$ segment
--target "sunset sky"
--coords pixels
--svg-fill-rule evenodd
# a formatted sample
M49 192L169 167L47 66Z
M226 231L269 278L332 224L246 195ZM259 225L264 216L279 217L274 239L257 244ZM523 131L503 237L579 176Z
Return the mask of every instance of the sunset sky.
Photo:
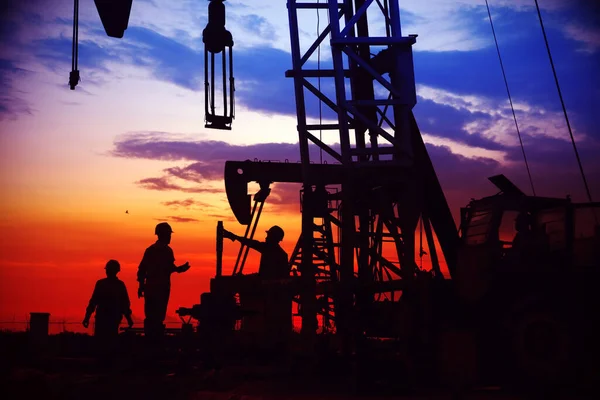
M292 80L283 76L291 66L286 0L227 0L227 26L234 38L234 73L236 80L236 117L231 132L204 129L203 58L202 31L207 22L207 0L134 0L128 28L123 39L107 38L92 0L80 0L79 63L81 82L73 92L70 87L73 0L2 0L0 14L0 304L0 321L23 320L30 311L41 311L76 322L82 319L95 281L104 276L103 265L110 259L117 259L122 265L121 279L128 285L135 321L142 321L143 302L136 295L135 272L145 248L155 241L154 225L167 220L175 231L172 242L177 264L190 261L191 271L173 277L169 313L172 317L177 307L197 304L215 269L215 228L219 219L231 230L242 235L245 227L235 221L224 194L223 169L225 160L300 160ZM403 34L419 34L413 49L418 98L414 113L454 215L471 199L496 193L486 178L502 172L531 195L484 0L400 0ZM537 194L585 200L585 193L564 118L533 0L489 0L507 77ZM592 0L539 0L565 103L594 200L600 199L600 9ZM264 230L276 222L287 231L282 245L290 255L298 238L300 219L297 189L275 185L265 207L257 238L264 239ZM303 20L302 37L312 36L316 28L316 14ZM226 272L237 246L226 241ZM322 49L323 64L330 59L328 46ZM318 115L317 107L308 110L311 119ZM321 30L328 16L320 14Z

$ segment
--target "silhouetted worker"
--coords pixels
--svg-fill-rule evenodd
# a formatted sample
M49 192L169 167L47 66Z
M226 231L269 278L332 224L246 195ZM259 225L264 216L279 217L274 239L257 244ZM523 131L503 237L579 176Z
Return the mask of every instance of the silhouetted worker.
M532 215L526 212L521 212L515 220L515 227L516 233L513 239L512 246L508 254L512 262L515 262L521 265L525 265L530 267L544 261L548 255L548 239L545 230L535 225Z
M281 248L279 242L284 238L284 231L278 226L273 226L267 232L265 242L261 242L236 235L223 228L223 237L235 240L261 253L258 275L265 284L260 290L262 299L263 309L264 336L262 346L266 356L271 357L284 356L288 345L292 328L291 307L291 293L286 285L278 284L280 280L289 279L290 271L287 253Z
M123 315L126 317L129 327L133 327L133 321L131 317L130 301L126 287L123 281L117 278L117 275L120 270L120 264L115 260L109 260L105 267L106 277L97 281L91 298L87 307L85 316L82 323L84 327L88 328L91 315L95 312L95 325L94 334L100 341L100 346L99 350L101 353L112 353L118 333L118 329Z
M515 220L515 227L516 233L513 239L512 247L515 248L520 249L527 245L531 240L532 235L531 224L531 217L527 212L522 212L518 214Z
M164 333L164 324L170 293L170 277L173 272L181 273L187 271L190 267L188 262L180 266L174 264L175 259L173 251L169 246L171 239L172 229L168 223L164 222L158 224L155 229L155 233L158 237L157 241L149 247L146 250L138 268L137 279L139 283L138 298L145 297L144 308L145 313L144 328L146 337L153 339L158 339L162 337Z
M549 256L549 239L546 230L545 225L540 226L535 224L535 220L531 214L522 211L517 217L515 221L515 229L517 232L513 240L511 251L511 255L514 261L528 266L532 266L538 264L543 264L548 261Z
M263 279L282 279L289 278L290 268L288 262L288 256L284 249L280 247L279 242L283 239L284 235L283 229L275 225L268 230L265 242L261 242L256 240L238 236L229 231L223 229L223 237L233 241L238 240L240 243L260 252L261 255L258 274Z

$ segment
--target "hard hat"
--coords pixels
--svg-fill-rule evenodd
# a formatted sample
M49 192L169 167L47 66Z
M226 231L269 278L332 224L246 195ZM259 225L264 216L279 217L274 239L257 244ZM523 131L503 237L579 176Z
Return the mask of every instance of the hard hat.
M105 268L107 271L115 273L120 271L120 265L118 261L114 260L109 260L106 265Z
M276 225L275 225L265 232L272 234L271 235L279 241L281 241L284 237L284 232L282 228Z
M164 233L173 233L173 231L171 227L168 223L164 222L160 222L162 223L157 224L155 228L155 233L156 235Z

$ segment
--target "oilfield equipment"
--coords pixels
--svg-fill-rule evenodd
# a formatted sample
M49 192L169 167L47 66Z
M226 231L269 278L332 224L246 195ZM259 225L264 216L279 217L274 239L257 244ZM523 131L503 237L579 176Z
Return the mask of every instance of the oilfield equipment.
M423 376L450 375L452 371L469 365L474 374L505 375L536 382L565 379L586 366L597 330L599 297L594 289L600 273L600 203L574 203L568 198L549 198L527 195L503 175L488 178L499 190L498 194L472 201L460 211L460 224L457 228L412 111L417 102L412 51L418 36L402 32L398 0L287 0L291 49L291 68L284 73L294 84L300 162L226 161L224 171L225 192L232 211L248 238L253 238L273 183L300 183L301 233L290 259L286 279L266 281L255 274L243 274L248 249L241 245L234 267L223 266L223 225L217 224L216 271L208 293L202 293L200 304L178 310L180 317L198 320L198 330L215 335L235 331L261 341L292 330L292 309L301 319L299 341L303 354L317 353L319 338L327 334L331 350L371 365L378 354L374 340L387 339L399 344L395 351L386 355L396 367L410 365ZM234 119L233 37L225 28L225 0L210 0L208 25L203 32L205 71L205 127L230 130ZM126 29L132 1L94 0L108 36L122 37ZM308 44L301 29L303 18L321 11L328 16ZM314 104L324 105L328 122L312 117L309 111ZM330 50L326 69L313 61L323 46ZM425 269L417 261L426 251L432 264ZM515 238L505 235L516 219ZM257 193L247 192L252 181L260 185ZM215 55L221 55L221 71L215 70ZM222 97L222 115L214 102L220 93Z

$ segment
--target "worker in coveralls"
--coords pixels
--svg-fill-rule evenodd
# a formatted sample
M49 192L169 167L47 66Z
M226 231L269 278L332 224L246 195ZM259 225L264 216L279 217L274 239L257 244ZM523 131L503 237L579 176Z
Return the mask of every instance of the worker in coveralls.
M238 236L224 229L222 237L237 241L261 253L258 275L263 283L262 287L264 310L264 338L265 350L272 355L284 352L287 345L292 328L291 311L291 295L284 282L290 278L290 267L288 261L288 256L284 249L279 244L284 236L284 230L278 226L273 226L268 231L264 242Z
M99 340L99 348L100 354L108 355L115 350L116 340L118 336L118 330L123 314L126 318L130 328L134 325L131 316L130 301L126 287L123 281L117 278L117 275L120 270L120 264L115 260L109 260L105 267L106 277L97 281L91 298L87 307L85 316L82 323L84 327L88 328L91 315L95 312L95 327L94 334Z
M164 324L170 293L170 277L173 272L181 273L187 271L190 267L188 262L180 266L176 266L173 250L169 246L173 231L168 223L162 222L156 226L155 233L158 237L157 241L146 249L138 268L137 279L139 283L138 298L145 297L144 308L145 315L144 326L145 337L158 340L164 335Z

